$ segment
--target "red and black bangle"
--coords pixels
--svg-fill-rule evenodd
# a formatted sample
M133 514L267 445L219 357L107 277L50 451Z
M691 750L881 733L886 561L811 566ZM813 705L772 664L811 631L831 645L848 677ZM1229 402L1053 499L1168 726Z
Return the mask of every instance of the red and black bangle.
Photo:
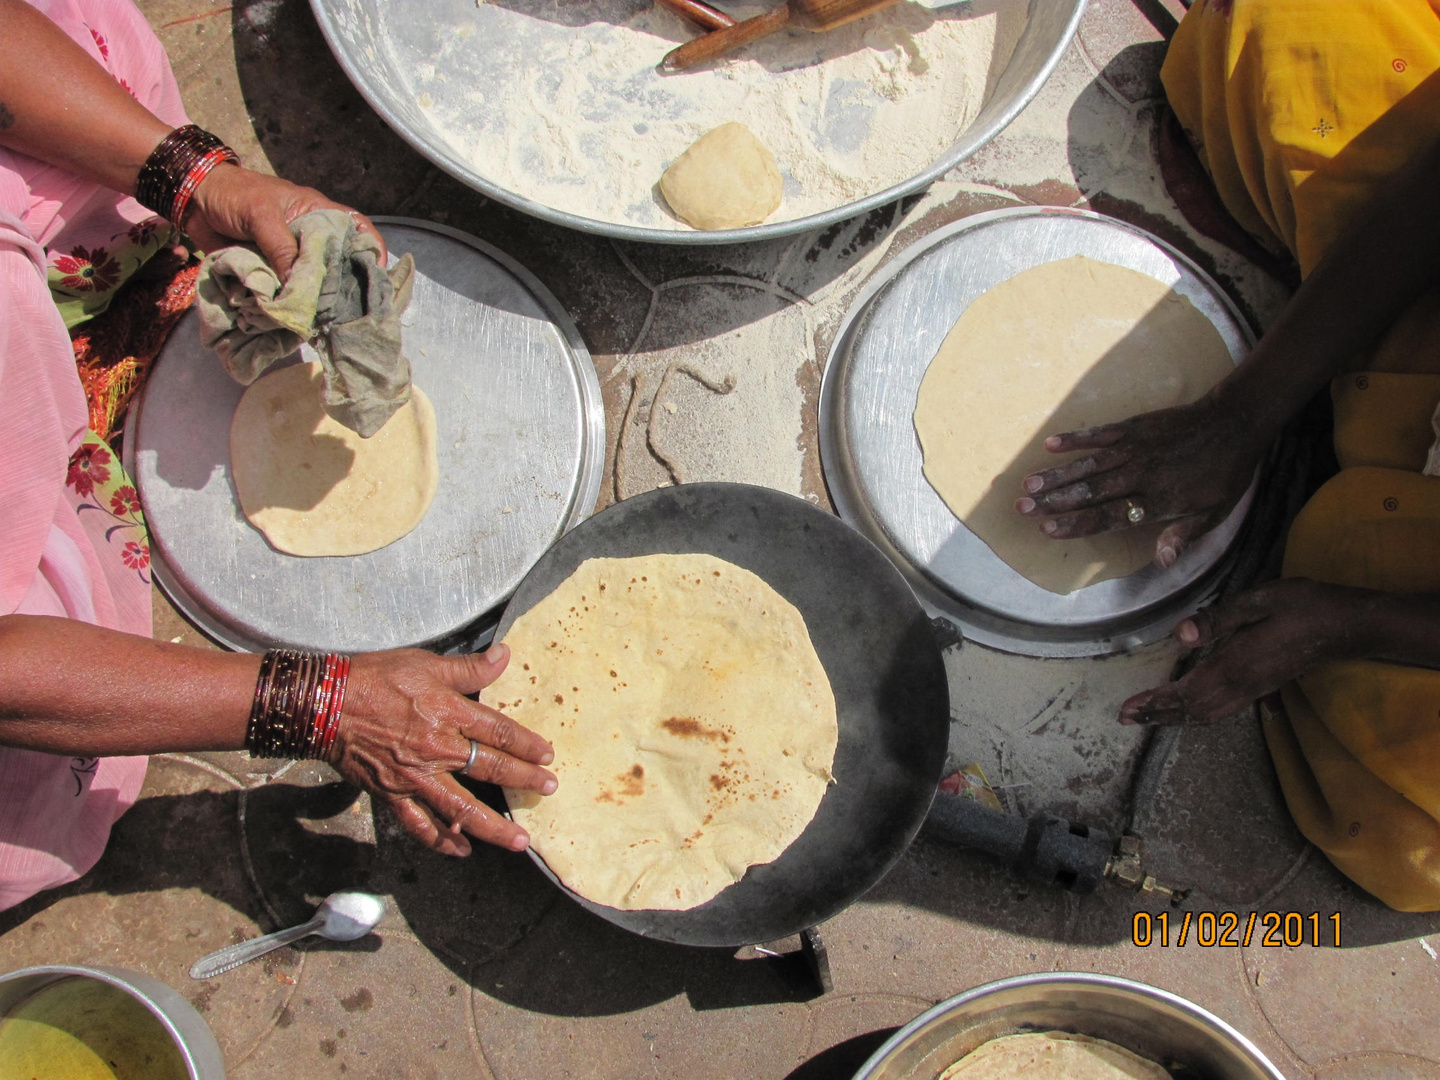
M349 656L287 650L274 650L263 654L244 744L253 757L318 759L328 756L337 735L350 664Z
M149 156L139 172L135 197L140 204L182 228L185 214L196 189L217 165L227 162L238 162L238 156L217 137L192 124L175 129L167 135Z

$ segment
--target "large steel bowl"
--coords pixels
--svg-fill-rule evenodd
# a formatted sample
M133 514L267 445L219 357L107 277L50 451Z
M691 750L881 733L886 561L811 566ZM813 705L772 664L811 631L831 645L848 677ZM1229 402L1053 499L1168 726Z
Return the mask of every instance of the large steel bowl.
M1091 973L1045 973L1013 977L977 987L935 1006L898 1031L861 1067L854 1080L934 1080L949 1066L991 1038L1030 1031L1062 1030L1108 1040L1165 1066L1177 1078L1215 1080L1285 1080L1284 1076L1250 1041L1221 1019L1178 995L1132 980Z
M115 968L60 965L46 965L22 969L0 976L0 1017L42 988L66 978L79 977L98 981L119 989L149 1010L169 1035L186 1067L191 1080L226 1080L223 1056L215 1037L197 1011L180 993L161 981L137 972Z
M732 230L674 230L645 228L597 220L558 210L501 187L473 169L431 122L409 88L408 72L432 59L428 51L410 47L407 31L421 18L438 18L434 4L421 5L421 15L413 0L310 0L314 15L336 59L370 106L407 142L430 161L464 183L490 197L535 217L580 231L646 242L698 245L766 240L816 230L861 215L930 185L996 137L1036 95L1069 46L1089 0L1029 0L1029 19L1009 62L979 114L943 155L919 175L862 199L809 217Z

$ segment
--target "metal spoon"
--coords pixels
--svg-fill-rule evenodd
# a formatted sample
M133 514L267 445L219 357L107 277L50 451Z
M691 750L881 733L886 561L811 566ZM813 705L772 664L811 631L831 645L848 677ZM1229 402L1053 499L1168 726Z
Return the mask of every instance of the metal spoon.
M360 892L340 891L327 897L310 920L297 926L224 948L205 956L193 965L189 973L193 979L210 978L312 934L336 941L356 940L370 933L384 915L385 905L381 898Z

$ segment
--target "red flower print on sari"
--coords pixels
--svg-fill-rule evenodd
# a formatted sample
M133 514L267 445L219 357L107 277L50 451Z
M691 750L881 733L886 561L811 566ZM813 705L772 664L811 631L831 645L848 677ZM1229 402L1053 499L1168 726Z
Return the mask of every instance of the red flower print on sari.
M128 82L123 78L118 78L117 80L122 88L134 98L138 101L138 96Z
M110 472L108 466L112 460L112 453L102 446L87 442L80 447L70 461L66 483L82 497L88 498L93 492L96 484L104 484L109 480Z
M123 485L111 496L110 503L112 512L117 516L122 516L140 511L141 506L137 492L133 486Z
M55 256L55 267L63 276L60 282L61 288L76 292L107 292L119 283L121 268L105 249L98 247L88 251L82 246L78 246L68 255Z
M126 542L120 553L120 557L127 567L138 571L146 569L150 562L150 550L147 544L132 540Z
M138 245L147 245L154 239L164 221L161 217L155 216L130 226L127 235L131 242Z
M100 53L102 59L108 61L109 57L109 53L108 42L104 36L92 28L87 28Z

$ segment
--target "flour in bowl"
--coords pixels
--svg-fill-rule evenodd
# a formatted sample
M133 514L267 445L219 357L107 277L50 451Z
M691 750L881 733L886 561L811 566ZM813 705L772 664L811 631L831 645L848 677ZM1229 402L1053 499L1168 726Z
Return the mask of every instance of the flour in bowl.
M973 120L1005 67L1026 22L1026 0L977 0L934 8L906 1L826 33L788 29L703 69L663 75L657 65L669 50L700 32L652 0L485 0L455 20L435 20L432 60L408 71L416 99L436 131L477 173L523 198L591 219L646 228L689 229L668 211L656 185L665 168L703 134L729 121L743 121L774 154L784 179L784 201L770 221L791 220L831 210L910 179L937 162ZM738 20L763 12L770 4L723 0L715 4Z

